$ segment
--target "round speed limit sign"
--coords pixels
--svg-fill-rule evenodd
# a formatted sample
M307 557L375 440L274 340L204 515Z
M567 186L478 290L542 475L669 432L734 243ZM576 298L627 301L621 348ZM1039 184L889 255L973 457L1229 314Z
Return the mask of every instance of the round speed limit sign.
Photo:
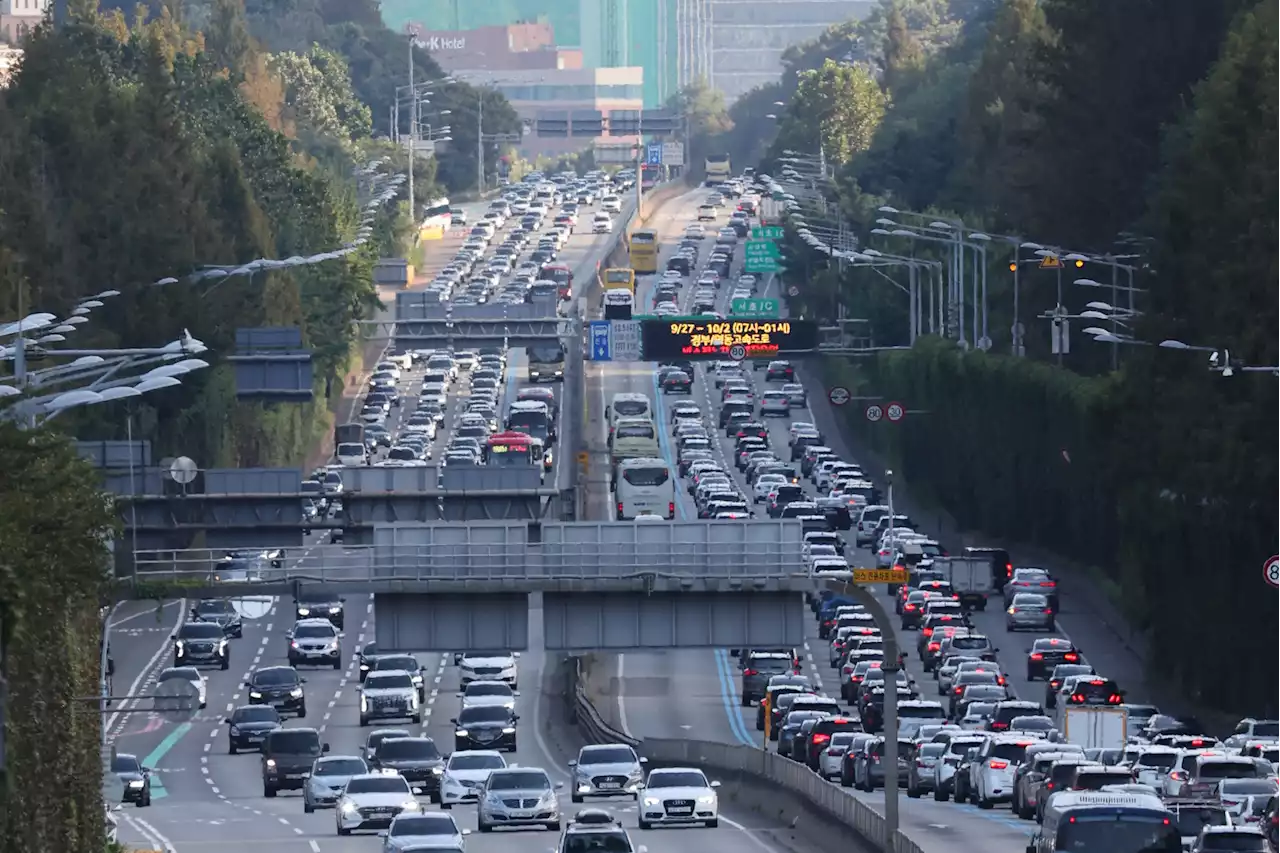
M1264 576L1267 583L1273 587L1280 587L1280 555L1270 557L1264 564Z
M905 410L902 405L896 402L891 402L886 408L886 416L890 421L895 423L901 420L905 414Z
M738 361L744 360L746 356L746 347L740 344L736 344L731 346L728 353L731 360Z
M865 410L865 416L868 421L874 423L880 421L883 416L883 410L878 404L869 404Z

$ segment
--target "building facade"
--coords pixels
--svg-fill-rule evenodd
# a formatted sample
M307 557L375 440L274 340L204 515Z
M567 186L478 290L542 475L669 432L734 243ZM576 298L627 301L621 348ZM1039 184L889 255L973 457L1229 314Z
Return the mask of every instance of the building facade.
M52 0L0 0L0 43L16 45L42 22L48 12Z

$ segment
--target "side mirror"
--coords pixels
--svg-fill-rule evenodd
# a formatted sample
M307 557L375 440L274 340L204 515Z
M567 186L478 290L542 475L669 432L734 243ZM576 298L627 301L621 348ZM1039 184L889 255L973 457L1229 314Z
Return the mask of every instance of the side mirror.
M305 678L300 678L299 680L301 684L305 684L307 683L307 679Z
M377 837L382 838L386 838L388 835L388 831L383 830L385 831L380 831L377 833Z
M153 768L145 766L141 768L144 775L149 775L154 772Z
M464 694L461 690L455 694L457 699L458 698L462 698Z
M458 723L458 721L456 717L454 718L450 718L450 722L456 726Z
M730 650L731 657L738 658L740 655L740 650L736 648Z
M223 719L223 723L230 725L232 721L231 717L224 717Z
M562 782L555 782L554 786L556 790L560 790L564 788L564 783Z
M521 716L517 715L513 715L512 717L512 721L514 722L518 722Z
M722 786L720 781L710 781L710 788L717 789Z
M518 651L513 653L513 657L517 659L521 658L521 652L518 652Z
M513 696L518 697L521 695L519 691L513 691Z
M345 638L345 633L340 631L337 635L338 638L341 639Z
M900 652L900 659L905 660L910 658L909 653L905 652Z
M471 834L472 830L465 828L461 831L462 836L467 836Z
M568 766L571 767L576 767L578 764L577 760L571 760L569 761L568 762Z
M341 596L339 596L337 600L341 603L345 603L345 597Z
M326 754L330 752L330 748L331 748L329 743L322 743L322 754Z
M179 636L175 633L170 635L170 639L173 640L177 640Z
M649 760L645 757L640 757L639 759L639 763L643 765L647 765L648 761Z
M1000 651L1001 650L997 647L996 647L992 649L993 654L994 653L999 653Z

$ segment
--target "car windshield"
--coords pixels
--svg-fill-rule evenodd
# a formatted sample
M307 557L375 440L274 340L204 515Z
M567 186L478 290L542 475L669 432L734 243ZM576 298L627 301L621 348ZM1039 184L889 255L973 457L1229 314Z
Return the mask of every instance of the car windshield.
M260 706L246 706L237 708L232 718L235 724L264 722L275 723L280 722L280 717L277 711L272 707L259 705Z
M399 759L432 760L440 759L441 755L433 740L426 738L400 738L383 740L378 747L377 754L379 759Z
M223 635L222 628L216 624L208 623L185 623L179 631L179 639L220 639Z
M118 754L112 761L112 771L116 773L141 773L141 766L136 756L130 755Z
M158 678L158 682L164 682L172 680L182 680L196 682L200 681L201 677L198 672L194 668L184 667L182 668L171 668L161 672Z
M583 749L578 762L582 765L590 765L632 763L636 761L635 753L628 747L621 746L603 746Z
M480 723L490 723L509 722L511 713L503 706L480 706L464 708L460 712L458 718L459 725L468 725Z
M1048 731L1054 728L1053 722L1048 717L1021 717L1014 719L1011 723L1011 727L1022 730L1033 731Z
M366 690L401 689L411 689L413 685L411 676L404 672L389 672L385 673L371 673L367 678L364 686Z
M1275 779L1249 778L1224 779L1220 786L1220 793L1238 795L1271 795L1277 793L1277 785Z
M1280 722L1273 721L1269 722L1259 722L1254 724L1251 736L1255 738L1273 738L1280 737Z
M648 776L647 788L679 788L683 787L696 788L704 788L708 787L706 778L700 771L692 770L655 771Z
M989 757L1003 759L1016 763L1021 763L1028 744L1017 742L1003 742L1001 743L993 744L990 751Z
M490 769L500 769L506 767L505 761L500 755L492 754L488 755L482 754L474 754L470 755L455 753L450 760L449 765L450 769L465 770Z
M491 774L488 784L488 790L549 790L551 786L549 778L543 771L516 771Z
M639 416L646 415L649 409L648 402L644 401L615 400L613 408L616 415L620 417L631 416Z
M337 631L332 625L300 625L295 628L294 633L295 638L309 639L326 638L331 638L336 635Z
M223 614L233 614L237 611L228 600L206 600L200 602L196 608L196 612L202 615Z
M483 696L510 696L514 693L509 686L503 683L473 683L467 687L464 695L468 697Z
M274 668L256 671L252 677L252 683L256 686L284 686L295 685L299 683L299 677L296 671L290 668Z
M1223 808L1184 806L1178 808L1176 822L1179 834L1183 836L1197 836L1205 826L1222 826L1228 824L1228 818Z
M320 754L321 746L318 733L314 731L300 730L275 730L269 737L267 752L290 754Z
M379 794L402 793L410 796L411 792L407 782L403 777L396 775L386 775L384 776L355 778L348 782L345 790L348 795L355 794Z
M393 822L389 831L390 836L411 836L454 835L458 834L458 829L451 815L438 814L399 816Z
M317 763L313 774L320 776L339 776L348 777L363 774L368 772L365 762L356 758L334 758L332 759L324 759Z
M1258 767L1251 762L1234 761L1232 762L1205 762L1201 764L1198 773L1200 779L1207 780L1223 779L1256 778L1260 775Z
M393 655L380 658L376 661L374 669L385 671L393 670L411 672L415 672L419 669L419 665L416 659L411 656L403 655Z

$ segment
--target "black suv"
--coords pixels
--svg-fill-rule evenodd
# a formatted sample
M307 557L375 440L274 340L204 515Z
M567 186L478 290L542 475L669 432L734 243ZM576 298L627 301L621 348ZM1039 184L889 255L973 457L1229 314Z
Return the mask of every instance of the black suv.
M305 718L306 712L305 682L292 666L273 666L255 670L244 685L248 692L248 697L250 705L269 705L276 709L280 714L293 713L300 718Z
M191 608L191 621L216 623L221 627L225 636L239 638L243 636L243 626L242 617L229 600L223 599L203 599Z
M313 728L281 728L268 733L261 744L263 797L274 798L279 790L300 790L304 788L315 760L329 751L329 744L322 743L320 733Z
M174 666L217 666L223 670L229 669L229 650L227 641L222 628L216 622L185 622L172 637L174 644Z
M576 851L589 850L613 851L613 853L630 853L633 849L630 838L618 819L604 809L582 809L574 816L562 835L558 853L576 853Z
M281 727L282 721L278 712L270 706L254 705L239 706L225 720L228 726L228 753L234 755L241 750L260 751L261 745L267 734Z
M500 705L464 707L451 721L455 726L455 751L485 749L514 752L517 748L517 725L519 718L512 709Z
M429 795L432 802L440 802L440 783L445 761L433 739L428 737L389 737L380 741L369 760L371 767L379 770L394 771L407 780L415 794L424 793Z
M340 630L344 629L345 615L344 598L319 590L299 592L295 598L295 621L313 618L326 618Z

